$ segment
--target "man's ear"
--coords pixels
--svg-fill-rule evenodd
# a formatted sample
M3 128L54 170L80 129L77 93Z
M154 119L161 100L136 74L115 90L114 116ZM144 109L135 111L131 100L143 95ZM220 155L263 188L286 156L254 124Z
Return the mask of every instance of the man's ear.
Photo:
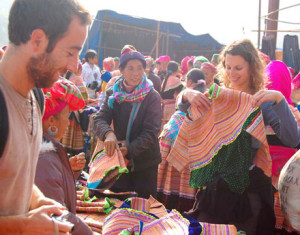
M34 31L33 29L30 40L30 44L31 48L34 53L40 53L46 51L46 49L48 45L48 38L44 31L40 29L35 29Z

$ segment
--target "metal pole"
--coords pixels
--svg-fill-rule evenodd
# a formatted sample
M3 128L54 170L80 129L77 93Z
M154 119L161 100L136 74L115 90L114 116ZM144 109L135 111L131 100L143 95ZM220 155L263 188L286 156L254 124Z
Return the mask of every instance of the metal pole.
M267 30L277 30L278 28L278 19L279 11L278 13L279 5L279 1L281 0L269 0L269 4L268 9L269 16L267 17L271 20L267 20ZM277 32L273 32L267 31L266 34L268 36L272 35L274 36L275 46L276 44L277 36Z
M157 25L157 29L156 44L156 58L158 58L159 52L159 33L160 25L160 21L158 21Z
M261 0L259 0L259 6L258 21L258 39L257 46L258 50L260 47L260 43L261 33L260 29L261 31Z

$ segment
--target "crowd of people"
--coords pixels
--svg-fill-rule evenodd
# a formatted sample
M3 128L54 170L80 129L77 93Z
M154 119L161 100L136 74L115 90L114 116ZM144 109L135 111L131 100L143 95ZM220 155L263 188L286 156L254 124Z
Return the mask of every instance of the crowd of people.
M100 166L105 176L111 177L105 188L114 193L134 192L140 199L158 200L166 209L178 211L186 220L217 225L231 225L241 234L280 234L300 232L286 217L286 211L281 209L279 182L281 170L292 156L298 151L300 144L300 114L297 108L299 102L300 74L294 74L294 70L278 60L271 61L268 56L259 51L249 39L237 40L209 59L202 55L183 56L182 61L175 61L166 54L156 58L140 53L134 45L125 45L120 50L120 56L103 58L100 70L97 52L92 49L86 51L82 62L78 59L91 19L90 13L74 0L15 0L11 8L9 18L9 45L0 50L0 104L1 110L0 181L4 191L0 195L0 234L99 234L76 213L76 200L78 196L78 179L87 188L89 167ZM105 156L113 160L116 155L126 163L125 170L114 169L117 174L113 176L99 157ZM127 231L121 234L134 234ZM56 219L61 215L65 219ZM97 174L95 167L92 172Z

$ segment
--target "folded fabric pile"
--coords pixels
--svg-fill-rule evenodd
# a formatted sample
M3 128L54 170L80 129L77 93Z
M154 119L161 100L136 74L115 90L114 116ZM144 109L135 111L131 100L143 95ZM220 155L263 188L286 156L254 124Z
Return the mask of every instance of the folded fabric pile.
M92 160L89 166L90 166L88 183L87 184L89 189L106 189L110 188L115 181L119 178L121 174L129 172L127 168L128 160L123 157L121 151L117 148L113 156L108 156L104 150L100 151Z
M184 218L178 211L174 210L168 213L162 204L153 198L151 196L148 200L142 198L134 197L124 201L121 207L112 212L105 220L103 224L102 235L113 235L117 234L126 235L134 234L132 235L141 234L145 235L150 234L167 234L171 235L176 234L186 235L188 234L192 235L207 234L234 235L238 234L234 225L200 223L191 218Z

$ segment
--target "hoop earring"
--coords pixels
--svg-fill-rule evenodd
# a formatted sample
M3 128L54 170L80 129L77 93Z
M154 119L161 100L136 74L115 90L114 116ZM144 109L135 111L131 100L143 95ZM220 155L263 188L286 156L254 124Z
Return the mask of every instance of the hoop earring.
M49 126L47 130L48 134L53 137L57 135L58 131L58 128L55 126ZM52 130L54 127L54 131Z

